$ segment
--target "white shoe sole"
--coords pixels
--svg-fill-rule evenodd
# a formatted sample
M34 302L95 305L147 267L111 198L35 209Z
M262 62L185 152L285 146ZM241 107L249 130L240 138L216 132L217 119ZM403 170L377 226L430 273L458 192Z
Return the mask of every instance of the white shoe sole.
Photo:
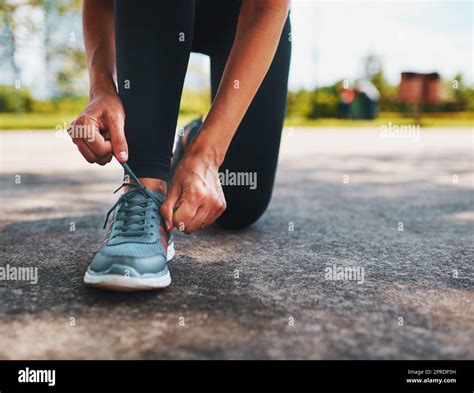
M109 274L111 275L93 275L86 271L84 278L84 283L89 286L116 291L142 291L153 290L168 287L171 283L171 277L168 269L164 275L157 277L153 276L147 277L137 277ZM173 258L175 254L174 243L171 243L168 248L167 262Z

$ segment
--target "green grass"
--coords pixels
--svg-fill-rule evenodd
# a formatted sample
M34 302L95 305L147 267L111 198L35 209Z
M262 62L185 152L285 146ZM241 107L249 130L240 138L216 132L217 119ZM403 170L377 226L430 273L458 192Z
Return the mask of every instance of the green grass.
M31 129L46 130L65 129L70 122L77 116L77 113L61 113L53 114L31 113L22 114L0 113L0 130ZM382 125L387 125L390 121L392 125L409 125L416 124L415 120L410 118L405 118L396 113L381 113L378 119L372 120L348 120L328 118L314 119L309 119L292 117L286 118L285 125L289 127L379 127ZM458 113L428 114L423 116L420 125L423 127L472 127L474 124L474 113L470 112ZM178 124L183 125L191 119L200 116L190 113L180 115Z
M78 113L70 114L61 113L59 114L52 114L32 113L20 114L0 113L0 130L65 130L71 122L77 117ZM183 125L199 115L185 114L187 115L180 115L178 123L179 125Z
M54 114L32 113L20 114L4 113L0 113L0 129L4 130L21 129L57 129L57 127L64 127L64 123L69 124L78 114L66 114L62 113Z

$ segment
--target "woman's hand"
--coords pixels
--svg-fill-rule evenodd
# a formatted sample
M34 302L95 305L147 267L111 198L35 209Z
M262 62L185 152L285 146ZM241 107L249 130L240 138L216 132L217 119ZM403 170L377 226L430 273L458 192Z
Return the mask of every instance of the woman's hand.
M205 154L189 151L184 155L175 172L167 197L160 210L161 214L165 220L169 231L174 227L188 234L211 224L223 213L226 208L226 203L222 188L218 178L218 167L212 159L207 158Z
M128 157L128 149L124 131L124 126L125 116L123 106L121 100L114 91L113 93L100 93L92 97L87 107L69 127L68 132L80 152L89 163L97 163L100 165L104 165L111 161L113 155L121 162L127 161Z

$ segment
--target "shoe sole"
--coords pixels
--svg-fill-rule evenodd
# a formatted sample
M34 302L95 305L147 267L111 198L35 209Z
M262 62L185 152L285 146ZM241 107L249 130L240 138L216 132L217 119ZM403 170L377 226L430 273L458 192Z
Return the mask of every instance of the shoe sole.
M171 284L171 277L169 271L166 266L165 274L162 272L152 275L138 277L113 274L106 274L100 275L92 274L86 271L84 278L84 283L89 286L104 289L116 291L123 291L127 292L132 291L145 291L154 290L167 287ZM171 243L168 248L167 261L168 262L175 256L174 243Z

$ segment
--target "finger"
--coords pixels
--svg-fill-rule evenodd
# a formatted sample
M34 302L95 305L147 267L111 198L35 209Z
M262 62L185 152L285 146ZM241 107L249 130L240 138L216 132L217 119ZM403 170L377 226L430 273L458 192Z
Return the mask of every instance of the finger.
M203 205L197 210L197 211L195 215L186 227L185 233L189 234L197 230L202 228L206 225L205 222L206 219L209 215L209 208Z
M160 212L162 216L165 221L165 225L167 226L167 230L170 231L173 229L173 215L176 203L181 195L181 189L178 185L172 184L164 202L160 208Z
M81 153L86 159L88 162L92 163L96 163L102 166L103 166L110 162L113 156L112 154L107 155L109 156L101 157L97 156L89 147L85 141L81 139L78 139L74 140L73 138L73 141L76 145Z
M119 162L123 163L128 160L128 147L127 142L125 137L124 126L124 119L122 114L118 113L108 114L104 117L104 124L109 131L112 143L113 154Z
M73 140L84 139L91 138L91 135L97 127L97 126L93 118L89 117L86 115L81 115L71 123L67 130L68 133Z
M227 206L224 194L221 188L218 193L219 193L219 202L217 203L217 207L213 210L205 220L205 222L206 226L210 225L216 221L222 214L225 210L226 210Z
M200 206L194 202L187 200L183 198L179 201L179 205L177 209L174 213L173 218L174 225L181 231L186 232L184 233L189 233L187 229L189 224L196 214L197 211Z
M99 158L90 150L85 142L81 139L75 139L75 143L78 149L85 159L90 163L96 163Z
M94 118L86 115L81 115L70 125L67 131L70 136L71 136L73 143L77 144L77 141L81 140L85 142L96 157L107 157L111 152L111 145L108 141L109 147L107 144L101 134L100 134L97 122Z
M108 163L112 160L113 155L111 154L107 155L109 156L103 157L99 157L97 164L101 165L102 166L106 165Z
M226 209L225 204L221 204L223 205L219 205L219 207L211 212L205 219L204 222L205 226L208 226L215 222L222 214Z
M83 121L81 117L79 117L73 121L69 126L67 129L67 132L68 134L71 138L74 143L76 139L79 139L83 136L78 136L78 129L81 129L82 125L82 121Z
M178 201L178 206L176 206L175 211L173 217L174 225L181 231L188 233L187 227L191 222L200 206L203 205L204 192L203 188L195 187L183 189L180 199Z
M104 138L104 137L100 132L98 126L95 124L88 124L87 127L87 138L84 139L88 146L97 156L102 157L108 157L113 152L112 147L112 143Z

